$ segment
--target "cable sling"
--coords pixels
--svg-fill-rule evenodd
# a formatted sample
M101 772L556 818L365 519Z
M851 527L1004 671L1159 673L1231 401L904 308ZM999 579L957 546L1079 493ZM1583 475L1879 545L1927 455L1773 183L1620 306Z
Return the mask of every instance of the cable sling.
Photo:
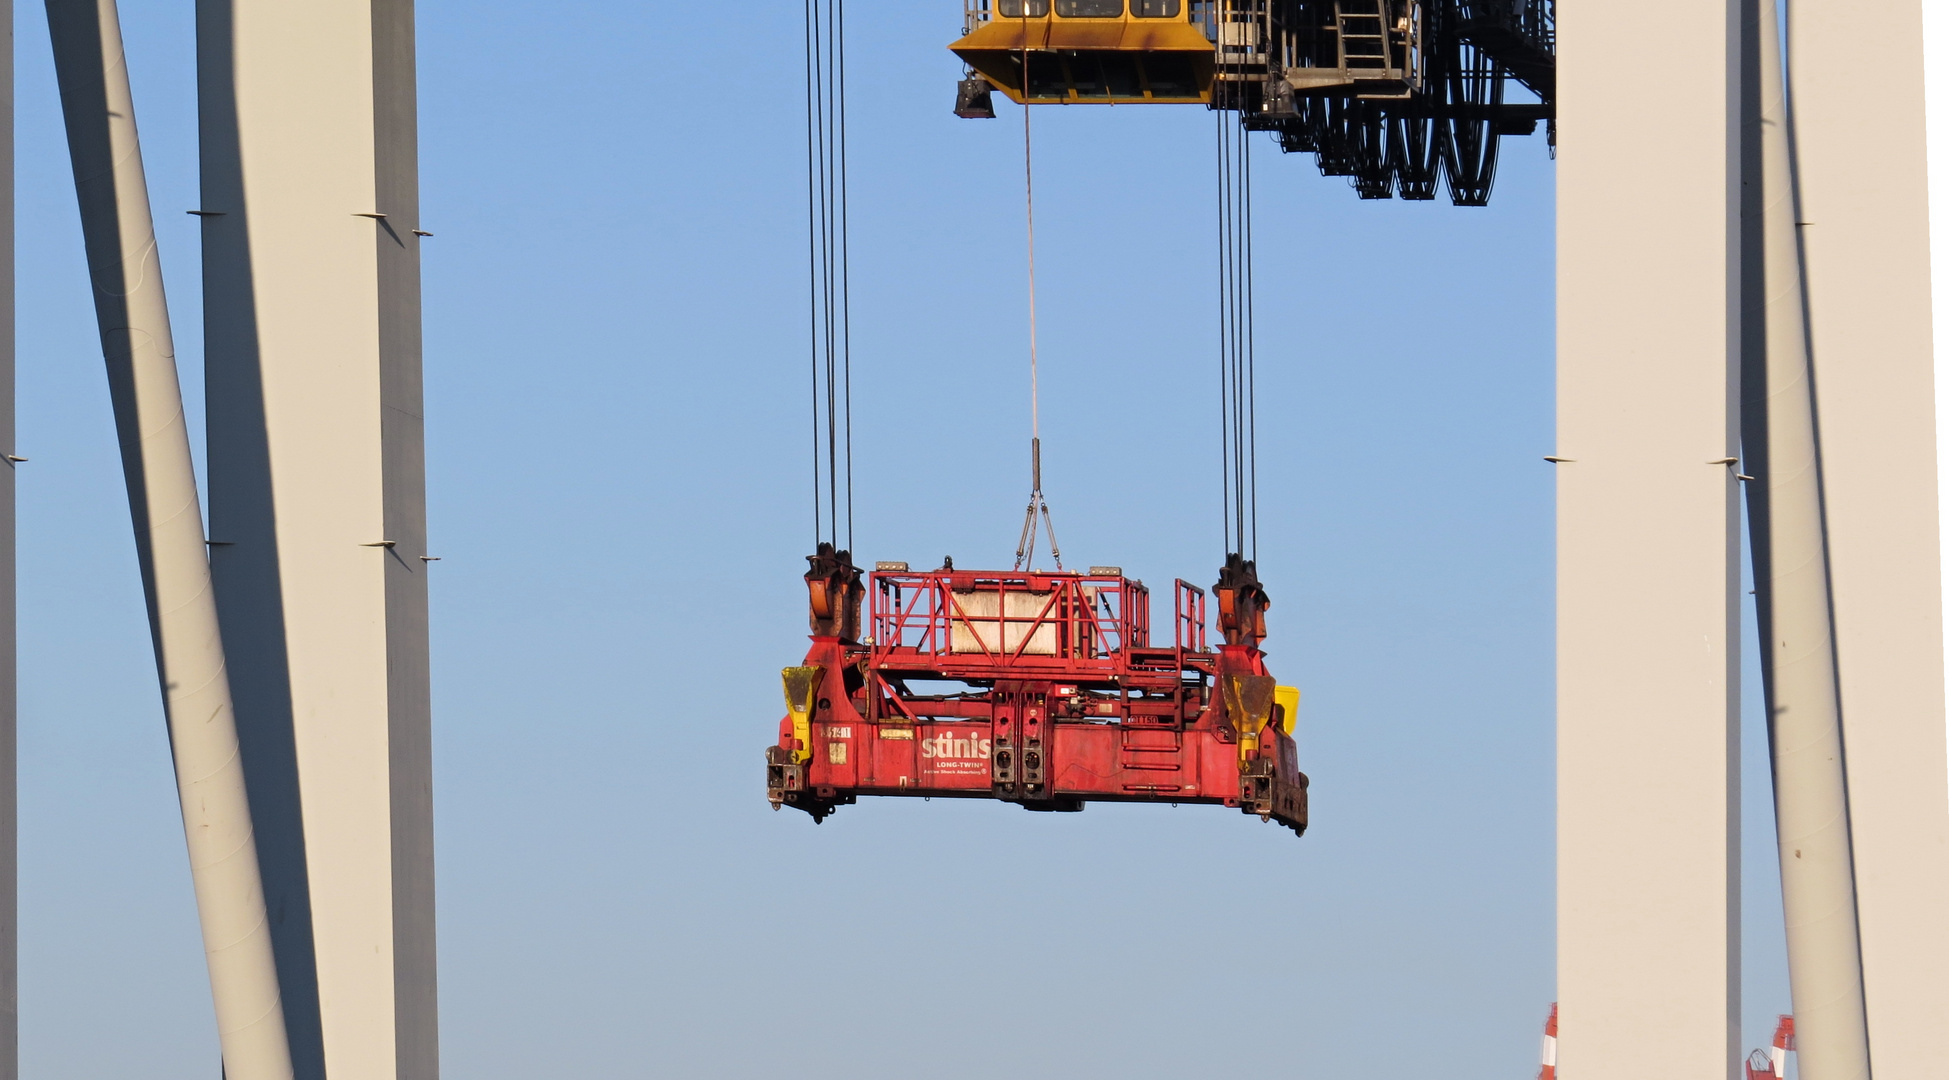
M1029 340L1031 387L1031 459L1032 487L1013 569L1019 571L1026 565L1032 569L1038 534L1038 514L1048 534L1051 554L1057 570L1062 570L1060 552L1049 507L1042 491L1039 428L1039 363L1037 343L1037 327L1032 148L1030 106L1023 104L1027 245ZM1024 72L1028 69L1024 52Z

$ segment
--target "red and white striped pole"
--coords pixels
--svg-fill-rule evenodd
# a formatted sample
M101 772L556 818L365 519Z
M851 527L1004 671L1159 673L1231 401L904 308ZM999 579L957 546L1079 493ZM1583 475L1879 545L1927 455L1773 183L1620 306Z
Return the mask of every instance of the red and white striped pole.
M1538 1080L1556 1080L1558 1017L1558 1005L1553 1003L1544 1031L1541 1043L1541 1067Z
M1783 1015L1779 1019L1770 1051L1756 1050L1749 1056L1746 1068L1748 1080L1784 1080L1786 1053L1796 1050L1793 1016Z
M1795 1042L1794 1018L1790 1015L1781 1015L1777 1026L1770 1055L1773 1077L1785 1078L1786 1053L1796 1049Z

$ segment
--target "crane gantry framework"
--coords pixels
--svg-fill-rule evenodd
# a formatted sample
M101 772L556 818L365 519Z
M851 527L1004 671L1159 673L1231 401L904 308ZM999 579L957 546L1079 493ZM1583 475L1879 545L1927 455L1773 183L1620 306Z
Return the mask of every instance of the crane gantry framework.
M1500 137L1531 134L1545 124L1553 147L1556 87L1555 0L1093 0L964 0L963 36L952 48L970 68L957 110L964 116L993 116L981 99L990 86L1019 103L1088 104L1200 103L1238 112L1246 128L1274 133L1284 151L1313 154L1323 174L1348 177L1362 199L1432 200L1445 180L1456 205L1485 206L1492 192Z

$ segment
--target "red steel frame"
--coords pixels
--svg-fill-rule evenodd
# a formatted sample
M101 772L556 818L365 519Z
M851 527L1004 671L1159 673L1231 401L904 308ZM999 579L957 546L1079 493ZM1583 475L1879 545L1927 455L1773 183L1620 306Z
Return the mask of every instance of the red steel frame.
M797 672L802 714L788 714L767 756L770 801L806 810L818 820L863 795L998 798L1036 810L1077 811L1088 801L1199 803L1233 806L1304 833L1307 780L1297 767L1296 749L1272 702L1272 681L1255 644L1206 646L1205 591L1180 580L1174 590L1172 643L1150 644L1150 590L1121 574L942 572L883 571L868 576L869 635L857 642L815 634L803 667L786 671L788 702Z

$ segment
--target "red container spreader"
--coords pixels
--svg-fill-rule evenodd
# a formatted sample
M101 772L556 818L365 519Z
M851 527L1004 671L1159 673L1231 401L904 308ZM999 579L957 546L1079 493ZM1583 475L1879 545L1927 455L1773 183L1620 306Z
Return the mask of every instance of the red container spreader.
M813 635L805 662L782 673L788 711L767 754L769 798L775 807L796 806L819 820L864 795L999 799L1042 811L1080 811L1088 801L1200 803L1230 806L1303 833L1307 823L1307 778L1298 768L1293 732L1300 692L1276 685L1260 651L1268 602L1251 563L1233 556L1214 590L1223 644L1206 645L1206 592L1179 579L1174 586L1171 644L1152 645L1149 589L1112 566L1088 572L909 571L903 563L883 563L869 576L854 568L847 553L822 544L807 575ZM861 601L871 598L866 635L859 634Z

